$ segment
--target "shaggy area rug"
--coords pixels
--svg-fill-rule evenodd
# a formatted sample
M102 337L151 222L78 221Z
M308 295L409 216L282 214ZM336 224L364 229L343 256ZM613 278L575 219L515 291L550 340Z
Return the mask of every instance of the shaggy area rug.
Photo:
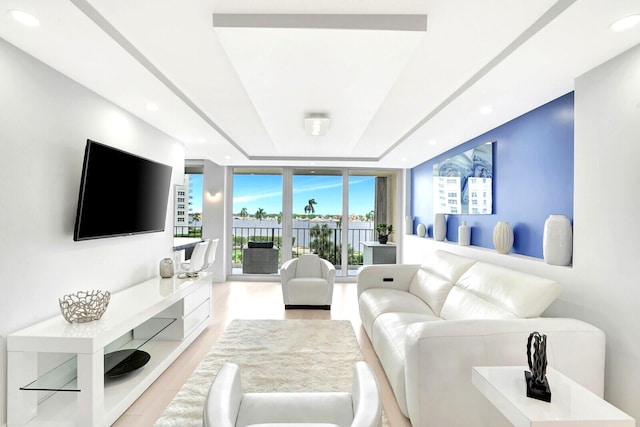
M223 362L232 362L240 365L243 390L247 392L351 391L354 363L362 358L351 322L339 320L233 320L169 405L156 423L155 427L200 427L202 423L202 410L207 391Z

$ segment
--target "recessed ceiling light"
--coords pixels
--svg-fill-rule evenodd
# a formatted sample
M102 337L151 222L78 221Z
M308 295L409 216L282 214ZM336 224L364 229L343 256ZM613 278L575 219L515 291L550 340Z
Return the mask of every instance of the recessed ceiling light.
M482 107L481 106L480 113L483 114L490 114L493 110L493 109L490 105L486 105Z
M437 145L437 140L433 139L429 141L429 145Z
M640 23L640 14L635 14L637 15L632 15L618 20L612 23L609 27L610 30L616 32L620 32L631 28Z
M401 160L401 162L407 162L408 160L408 158L406 157L402 157Z
M18 10L10 10L9 12L15 20L24 25L31 27L35 27L39 25L39 20L34 16L25 12Z
M206 142L206 139L202 137L200 137L196 139L197 142L202 143Z
M157 111L159 110L159 106L155 103L151 102L146 104L146 109L150 110L151 111Z
M231 156L229 155L227 155L223 158L225 158L225 160L231 160Z

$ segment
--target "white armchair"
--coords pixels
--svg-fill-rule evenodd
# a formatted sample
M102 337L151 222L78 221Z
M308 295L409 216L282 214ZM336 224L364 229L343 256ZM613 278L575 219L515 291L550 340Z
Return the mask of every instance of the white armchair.
M321 308L326 310L330 310L335 279L335 267L328 261L315 254L303 254L298 257L285 262L281 267L280 272L285 309L302 308Z
M367 363L362 361L356 363L354 370L352 392L259 393L243 393L238 365L226 362L219 371L208 392L203 411L203 427L241 427L256 426L283 427L381 427L382 414L381 400L378 385L374 375Z

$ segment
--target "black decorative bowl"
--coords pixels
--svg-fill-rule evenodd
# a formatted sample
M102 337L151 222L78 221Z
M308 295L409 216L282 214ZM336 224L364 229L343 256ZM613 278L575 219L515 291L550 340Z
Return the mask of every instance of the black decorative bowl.
M141 350L127 349L125 350L119 350L104 355L104 366L105 376L108 378L116 378L130 373L142 367L147 364L151 357L150 354Z

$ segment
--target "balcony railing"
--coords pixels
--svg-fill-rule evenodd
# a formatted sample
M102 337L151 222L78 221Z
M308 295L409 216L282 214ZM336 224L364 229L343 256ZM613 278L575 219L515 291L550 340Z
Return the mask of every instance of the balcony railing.
M341 269L341 251L342 229L324 228L313 226L309 228L305 227L292 228L292 257L295 258L304 253L315 253L329 261L337 267ZM282 248L282 227L268 227L246 226L246 227L232 227L233 240L232 253L233 267L238 268L242 266L242 248L250 241L269 241L279 248ZM354 270L363 264L363 255L360 242L374 239L375 233L373 229L348 229L348 268ZM282 253L280 252L280 265L282 261Z
M174 226L174 237L194 237L198 238L202 237L202 226Z
M304 253L315 253L334 264L338 268L342 268L341 250L342 240L342 228L325 228L318 226L310 227L296 227L292 229L292 252L291 257L295 258ZM239 226L232 228L232 267L237 268L242 268L242 248L247 245L249 241L266 241L273 242L276 247L282 249L282 228L271 226ZM360 242L375 240L375 231L371 228L354 229L348 228L348 270L354 270L363 265L363 254ZM174 226L174 237L193 237L198 238L202 237L202 226ZM282 262L282 251L279 255L279 266Z

